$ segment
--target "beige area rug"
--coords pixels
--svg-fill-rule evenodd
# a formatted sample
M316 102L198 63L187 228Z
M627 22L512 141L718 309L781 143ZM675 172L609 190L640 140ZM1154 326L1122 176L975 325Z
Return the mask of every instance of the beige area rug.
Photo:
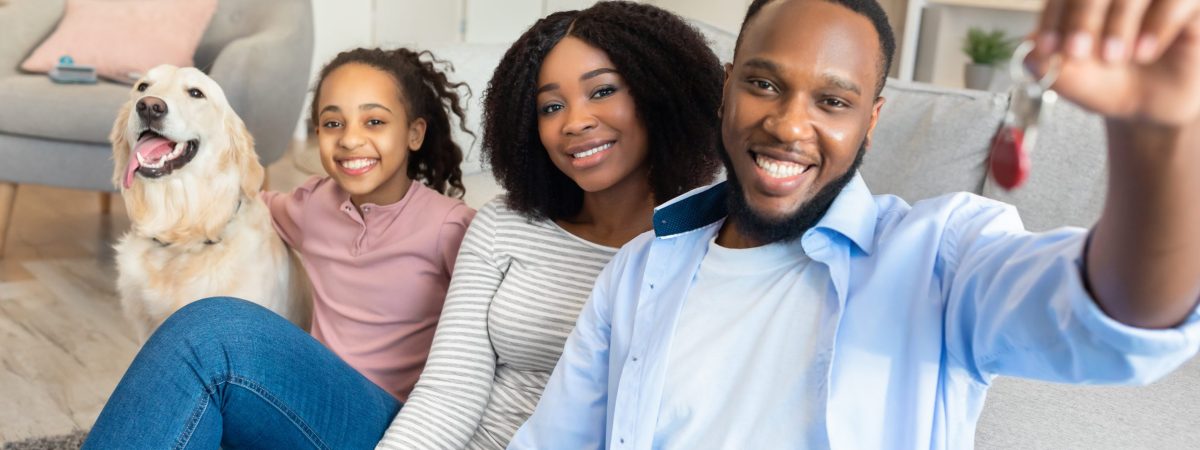
M2 450L75 450L81 447L87 435L85 431L77 431L70 434L36 438L3 444Z

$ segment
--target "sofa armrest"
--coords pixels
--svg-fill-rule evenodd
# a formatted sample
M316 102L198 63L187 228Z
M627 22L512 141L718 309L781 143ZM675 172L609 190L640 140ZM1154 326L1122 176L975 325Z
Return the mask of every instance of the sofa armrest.
M311 15L306 15L298 25L295 17L290 25L269 28L254 34L234 40L221 50L213 62L208 74L221 85L234 109L242 118L255 139L260 160L266 165L278 160L290 145L308 88L312 49L312 34Z
M65 0L11 0L0 8L0 46L0 77L10 76L19 72L18 66L53 30L63 13Z

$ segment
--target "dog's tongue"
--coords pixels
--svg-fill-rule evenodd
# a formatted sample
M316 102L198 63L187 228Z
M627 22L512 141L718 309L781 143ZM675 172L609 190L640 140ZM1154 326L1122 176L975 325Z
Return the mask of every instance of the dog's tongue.
M139 153L146 161L155 161L169 154L174 149L174 143L166 139L158 136L144 138L138 141L130 155L124 182L125 190L131 187L134 174L140 166L138 158Z

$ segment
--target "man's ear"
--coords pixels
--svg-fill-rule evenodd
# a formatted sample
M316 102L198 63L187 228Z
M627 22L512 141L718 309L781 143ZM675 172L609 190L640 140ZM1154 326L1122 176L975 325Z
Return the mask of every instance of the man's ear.
M881 96L876 98L872 109L870 121L864 144L867 149L871 147L873 133L878 121L881 110L886 101L884 97Z
M410 122L408 133L410 150L415 152L419 150L423 144L427 127L427 123L424 118L418 118Z

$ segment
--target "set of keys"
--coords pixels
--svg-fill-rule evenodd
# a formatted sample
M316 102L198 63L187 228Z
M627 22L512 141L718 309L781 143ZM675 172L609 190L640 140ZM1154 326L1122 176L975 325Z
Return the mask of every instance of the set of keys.
M1058 99L1057 93L1050 88L1057 77L1062 60L1055 56L1047 73L1040 79L1036 79L1024 66L1024 60L1034 48L1033 41L1026 40L1018 46L1010 62L1010 72L1014 83L1010 95L1010 103L1003 123L992 141L989 162L991 177L1004 189L1011 190L1020 186L1027 179L1031 169L1030 154L1035 146L1038 130L1046 121Z

